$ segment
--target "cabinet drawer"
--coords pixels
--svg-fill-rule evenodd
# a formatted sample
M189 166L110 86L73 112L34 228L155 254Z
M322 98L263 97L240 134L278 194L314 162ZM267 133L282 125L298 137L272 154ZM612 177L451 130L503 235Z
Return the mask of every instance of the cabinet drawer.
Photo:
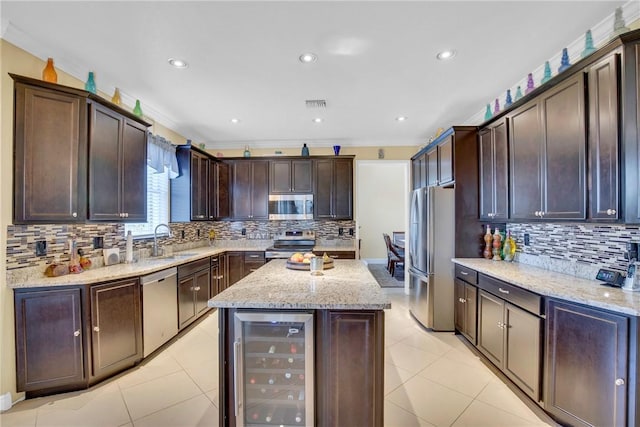
M455 277L460 279L468 283L473 284L478 284L478 274L476 271L460 265L456 264L455 267Z
M537 315L541 315L544 313L543 308L543 301L541 296L518 287L480 273L478 283L479 288L483 289L497 296Z
M265 257L264 252L246 252L245 251L244 256L245 263L254 262L260 262L264 263L265 259Z
M210 269L210 258L208 257L200 260L195 261L182 265L178 267L178 277L184 277L194 273L203 269Z

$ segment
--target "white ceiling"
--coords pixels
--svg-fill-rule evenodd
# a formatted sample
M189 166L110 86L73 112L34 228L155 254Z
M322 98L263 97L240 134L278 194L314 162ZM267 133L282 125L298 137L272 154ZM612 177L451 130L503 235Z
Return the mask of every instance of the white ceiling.
M278 147L308 143L312 145L422 145L441 127L467 123L498 95L504 101L504 92L596 25L626 1L408 1L314 1L225 1L61 2L1 1L2 37L41 58L54 57L56 66L84 80L89 70L95 71L98 88L110 94L117 85L127 105L140 98L144 112L195 142L222 148L244 145ZM305 99L327 99L327 108L321 111L305 108ZM436 53L446 48L454 48L458 56L447 62L435 60ZM180 70L169 67L167 60L170 56L186 60L190 67ZM313 52L319 57L315 63L303 64L297 59L303 52ZM399 114L409 118L404 123L394 120ZM313 117L323 117L324 123L312 123ZM242 122L233 125L229 119L238 117Z

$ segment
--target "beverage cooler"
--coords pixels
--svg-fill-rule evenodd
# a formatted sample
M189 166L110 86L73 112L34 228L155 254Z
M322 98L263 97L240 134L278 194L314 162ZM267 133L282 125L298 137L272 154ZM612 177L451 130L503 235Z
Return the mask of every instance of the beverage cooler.
M301 312L286 313L278 312L239 312L234 315L234 380L236 426L263 426L267 425L288 426L314 426L314 392L313 365L314 357L313 334L313 314Z

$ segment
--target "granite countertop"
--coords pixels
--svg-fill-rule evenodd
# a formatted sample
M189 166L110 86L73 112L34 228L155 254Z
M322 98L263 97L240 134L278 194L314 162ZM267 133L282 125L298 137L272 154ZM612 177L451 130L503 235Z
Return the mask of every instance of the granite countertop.
M208 301L209 307L239 308L302 309L335 309L378 310L391 308L391 303L363 262L358 260L334 260L334 268L323 271L323 276L312 276L309 271L291 270L286 267L286 260L273 260Z
M629 315L640 316L640 292L631 292L616 288L601 285L599 281L585 279L551 271L521 263L498 262L479 258L453 258L453 262L490 276L518 286L544 296L557 298L617 312Z
M264 251L268 244L262 243L254 244L247 244L241 247L233 245L208 246L189 249L179 252L174 252L172 256L153 258L149 258L130 264L123 263L86 270L78 274L71 274L55 277L44 277L44 269L19 269L7 271L7 286L14 289L23 288L81 285L96 283L144 275L207 257L230 251Z

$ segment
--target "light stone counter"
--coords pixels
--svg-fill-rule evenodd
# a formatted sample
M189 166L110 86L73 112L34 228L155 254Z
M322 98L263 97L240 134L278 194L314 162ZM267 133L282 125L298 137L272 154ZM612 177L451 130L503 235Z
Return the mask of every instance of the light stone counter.
M333 269L323 270L323 276L312 276L309 271L291 270L286 267L286 260L273 260L207 302L210 307L235 308L303 309L334 309L379 310L391 308L391 304L364 263L358 260L335 260Z
M28 288L90 284L144 275L207 257L230 251L264 251L268 244L258 243L253 244L249 241L242 246L230 244L210 247L208 246L189 249L179 252L174 252L172 256L145 259L135 263L127 264L123 263L86 270L78 274L71 274L55 277L45 277L42 268L36 269L19 269L7 271L7 286L11 288Z
M601 285L598 281L585 279L565 274L559 273L520 263L513 263L475 258L453 258L453 262L490 276L518 286L544 296L557 298L630 315L640 316L640 292L630 292L617 288Z

